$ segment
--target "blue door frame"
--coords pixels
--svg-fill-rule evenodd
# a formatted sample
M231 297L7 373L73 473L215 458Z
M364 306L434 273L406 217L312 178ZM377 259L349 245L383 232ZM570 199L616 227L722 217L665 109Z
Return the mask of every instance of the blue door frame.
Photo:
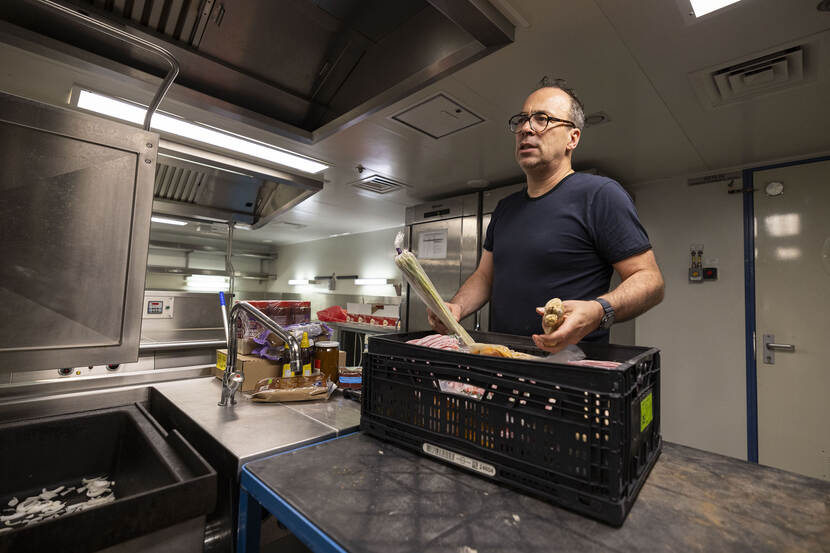
M743 193L744 266L745 274L745 336L746 360L747 451L748 462L758 463L758 415L757 392L757 364L755 347L756 317L755 259L754 212L754 173L766 170L826 161L830 160L830 155L796 161L774 164L743 170L742 175Z

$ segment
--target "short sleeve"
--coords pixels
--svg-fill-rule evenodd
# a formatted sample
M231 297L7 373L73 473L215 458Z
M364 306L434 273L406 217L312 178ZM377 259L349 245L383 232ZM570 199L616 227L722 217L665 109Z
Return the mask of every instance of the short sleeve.
M590 210L591 231L593 235L597 250L601 257L609 263L613 264L648 250L652 248L647 234L639 219L632 199L617 181L609 180L600 187L594 195Z

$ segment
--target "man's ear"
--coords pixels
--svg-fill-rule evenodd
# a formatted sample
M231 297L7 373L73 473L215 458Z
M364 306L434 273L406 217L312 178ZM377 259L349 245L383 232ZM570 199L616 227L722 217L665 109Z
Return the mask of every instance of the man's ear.
M566 145L566 149L570 151L574 150L577 146L581 135L581 131L577 128L570 129L569 137L569 141Z

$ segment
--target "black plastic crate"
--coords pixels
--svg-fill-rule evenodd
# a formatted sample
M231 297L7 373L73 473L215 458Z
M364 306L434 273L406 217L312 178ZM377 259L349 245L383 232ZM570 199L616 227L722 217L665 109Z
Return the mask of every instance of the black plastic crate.
M507 359L434 349L405 343L428 334L421 332L370 337L364 360L361 429L367 433L467 469L610 524L620 527L661 451L659 351L654 348L584 343L579 344L589 359L621 362L620 367L609 369L527 360ZM480 342L504 344L518 351L545 356L527 337L472 332L473 338Z

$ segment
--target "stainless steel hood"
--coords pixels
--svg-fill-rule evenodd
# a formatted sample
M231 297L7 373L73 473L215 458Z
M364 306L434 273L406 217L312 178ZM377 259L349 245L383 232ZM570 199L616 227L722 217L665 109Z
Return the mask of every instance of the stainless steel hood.
M274 132L308 143L319 140L416 91L513 41L514 26L486 0L175 0L60 0L62 4L76 7L167 48L182 65L176 85L200 92L238 109L239 117L254 116ZM142 52L93 33L27 0L3 0L0 4L0 17L12 24L150 74L159 74L158 62Z
M251 224L255 228L259 228L322 189L323 185L321 178L300 176L183 145L161 140L153 192L153 212L202 220L223 222L232 221Z

